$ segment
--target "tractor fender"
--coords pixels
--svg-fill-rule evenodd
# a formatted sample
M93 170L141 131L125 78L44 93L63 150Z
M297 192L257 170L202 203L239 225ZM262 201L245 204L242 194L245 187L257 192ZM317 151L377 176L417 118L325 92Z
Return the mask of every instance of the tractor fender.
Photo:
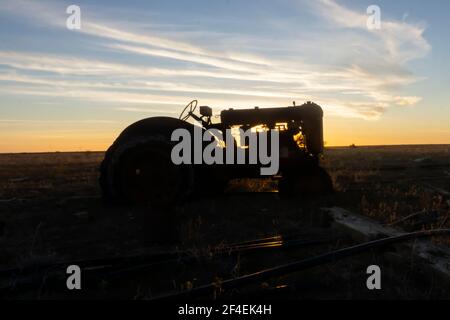
M115 170L120 160L122 154L129 149L144 146L149 143L155 143L166 148L170 147L170 142L172 133L175 129L182 128L186 129L190 131L194 129L194 125L178 119L169 117L151 117L133 123L123 130L106 152L104 159L101 164L99 169L100 173L99 182L105 199L113 199L118 198L118 194ZM191 189L192 179L188 177L186 190ZM190 170L190 166L185 166L186 175L191 175Z
M130 125L124 129L115 141L114 144L119 144L129 139L137 136L141 136L141 137L149 135L160 134L166 136L170 136L175 129L182 128L189 130L193 130L194 125L182 120L176 118L168 117L150 117L138 121Z

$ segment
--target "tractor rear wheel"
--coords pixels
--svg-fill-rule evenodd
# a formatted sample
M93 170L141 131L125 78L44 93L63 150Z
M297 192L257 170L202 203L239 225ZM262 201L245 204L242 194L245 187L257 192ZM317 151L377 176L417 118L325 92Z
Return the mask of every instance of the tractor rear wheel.
M101 166L100 183L104 196L109 202L145 205L159 207L174 204L182 200L192 191L193 177L192 168L186 165L176 166L171 159L172 142L164 135L154 135L147 137L133 137L117 145L113 145L107 152Z

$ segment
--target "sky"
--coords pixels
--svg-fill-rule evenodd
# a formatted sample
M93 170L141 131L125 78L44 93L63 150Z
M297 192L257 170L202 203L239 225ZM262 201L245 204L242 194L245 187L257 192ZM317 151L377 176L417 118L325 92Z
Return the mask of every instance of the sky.
M216 115L225 108L280 107L312 101L321 105L324 110L325 141L327 146L413 144L450 144L450 31L450 2L446 0L369 0L279 0L275 1L251 0L80 1L47 1L0 0L0 152L28 152L105 150L126 126L142 118L163 115L177 117L183 106L193 99L213 108ZM67 10L71 4L80 7L80 28L67 28L67 20L74 22ZM372 4L380 8L380 26L376 28L373 11L367 11Z

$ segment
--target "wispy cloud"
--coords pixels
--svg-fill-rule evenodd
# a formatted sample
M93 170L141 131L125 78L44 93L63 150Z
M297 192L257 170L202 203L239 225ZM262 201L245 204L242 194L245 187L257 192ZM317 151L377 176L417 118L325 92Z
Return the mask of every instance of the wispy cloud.
M216 106L262 106L285 105L293 100L314 100L323 104L328 113L349 117L376 119L389 107L415 105L422 97L400 93L407 86L421 80L408 71L406 64L412 60L425 56L432 48L423 36L424 27L407 23L403 21L383 20L380 32L367 30L365 12L358 12L331 0L319 0L314 2L308 1L316 15L332 28L339 28L335 34L321 34L321 42L313 43L310 56L299 59L296 46L285 45L279 48L283 55L271 54L262 49L257 53L245 51L222 52L212 50L207 43L195 44L185 40L172 39L148 28L144 30L133 30L116 19L108 19L115 22L113 26L101 20L84 19L80 33L87 37L101 40L87 43L95 46L101 53L97 59L85 58L82 54L74 55L38 52L0 51L0 64L5 68L0 73L0 81L10 83L3 91L9 94L27 95L142 105L182 105L194 96L200 98L204 104L210 103ZM51 4L21 1L18 5L8 5L6 9L15 14L30 14L30 7L45 13L34 18L55 28L65 28L61 19L52 19L57 14ZM314 56L323 51L323 42L335 39L341 30L358 31L346 35L356 50L349 50L346 42L334 49L342 54L343 58L339 63L325 63ZM129 63L118 62L108 55L113 49L129 57ZM144 108L132 106L115 108L123 111L138 112ZM269 41L254 38L254 42L266 47L271 46Z
M317 1L308 2L315 7L316 12L324 17L326 21L340 27L360 30L380 40L374 42L372 37L368 38L366 45L372 50L378 50L377 55L379 59L386 59L388 62L402 64L410 60L420 58L426 55L431 50L431 46L424 37L425 26L418 24L418 25L407 23L404 20L400 21L389 20L383 16L380 30L374 29L372 30L367 28L367 15L363 12L357 12L346 7L333 0L317 0Z

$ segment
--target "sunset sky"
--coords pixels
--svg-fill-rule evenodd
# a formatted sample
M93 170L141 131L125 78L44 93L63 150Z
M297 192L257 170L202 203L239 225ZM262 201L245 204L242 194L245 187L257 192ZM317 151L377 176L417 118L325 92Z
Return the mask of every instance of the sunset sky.
M126 126L139 119L159 115L177 116L183 106L193 99L198 99L201 105L209 105L217 113L224 108L280 107L311 100L321 105L325 112L325 138L327 145L437 144L450 142L450 2L446 0L384 0L380 1L308 0L246 1L242 0L192 1L32 1L0 0L0 152L70 151L105 150ZM66 8L73 3L81 8L81 30L68 30ZM374 4L381 8L381 29L370 30L367 26L367 7Z

